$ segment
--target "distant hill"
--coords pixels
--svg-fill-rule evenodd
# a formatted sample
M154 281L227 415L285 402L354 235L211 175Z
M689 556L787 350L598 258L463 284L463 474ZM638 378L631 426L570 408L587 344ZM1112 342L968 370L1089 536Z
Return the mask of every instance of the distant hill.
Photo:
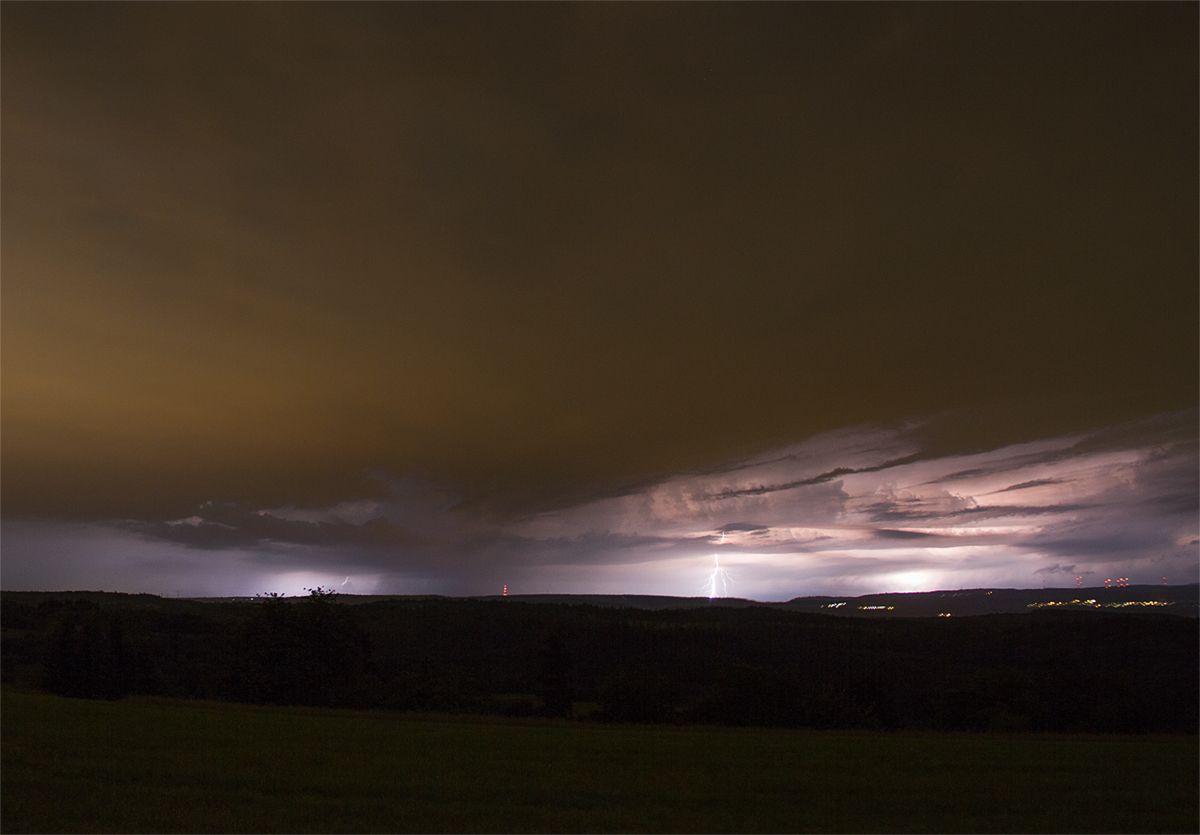
M594 606L659 610L722 607L738 608L756 606L848 617L938 617L1030 612L1045 609L1068 610L1104 609L1128 612L1151 611L1190 617L1200 617L1200 584L1170 586L1135 586L1064 589L979 589L906 593L871 594L857 597L839 596L798 597L786 602L767 603L739 598L676 597L643 595L518 595L482 597L478 599L544 603L590 604Z
M679 597L656 595L590 595L550 594L477 596L470 599L533 603L584 604L607 608L628 608L654 610L709 608L742 608L756 606L845 617L935 617L1034 612L1043 609L1068 610L1104 610L1129 612L1150 611L1189 617L1200 617L1200 584L1168 586L1146 585L1065 589L977 589L906 593L889 593L858 596L818 596L800 597L784 602L763 602L733 597ZM342 602L363 603L396 599L437 599L437 596L377 595L339 595Z
M732 597L679 597L656 595L589 595L551 594L474 596L466 599L531 603L584 604L607 608L627 608L653 610L762 607L843 617L926 617L1024 613L1045 610L1094 610L1163 613L1186 617L1200 617L1200 583L1181 585L1139 585L1112 587L1025 589L968 589L925 592L872 594L860 596L806 596L783 602L764 602ZM34 601L66 595L97 601L119 597L148 604L161 598L146 594L131 595L91 591L51 592L5 592L5 596ZM438 595L337 595L342 603L361 604L390 600L457 599ZM198 602L240 602L255 599L243 597L186 598Z
M1169 586L1145 585L1064 589L985 589L864 595L859 597L803 597L773 606L795 611L828 613L845 616L937 617L1031 612L1042 610L1081 610L1100 609L1108 611L1165 613L1188 617L1200 616L1200 584Z

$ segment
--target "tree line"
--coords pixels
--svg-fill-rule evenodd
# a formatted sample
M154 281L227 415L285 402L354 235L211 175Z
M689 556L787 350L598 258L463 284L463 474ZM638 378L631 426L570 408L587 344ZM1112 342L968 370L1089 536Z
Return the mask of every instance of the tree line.
M299 599L268 595L249 602L198 602L139 595L33 595L5 592L0 613L3 682L74 697L113 699L138 694L269 704L585 718L596 721L891 730L1196 733L1200 702L1200 637L1191 618L1099 612L1047 612L945 619L851 619L757 607L650 611L565 604L412 597L349 605L321 588Z

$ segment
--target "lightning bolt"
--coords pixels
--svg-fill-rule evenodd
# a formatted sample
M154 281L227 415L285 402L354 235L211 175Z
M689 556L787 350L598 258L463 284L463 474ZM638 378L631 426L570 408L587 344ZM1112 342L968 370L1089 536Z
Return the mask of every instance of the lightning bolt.
M709 576L708 580L702 588L710 599L727 596L729 584L733 582L727 571L719 567L719 555L713 554L714 566L713 570Z

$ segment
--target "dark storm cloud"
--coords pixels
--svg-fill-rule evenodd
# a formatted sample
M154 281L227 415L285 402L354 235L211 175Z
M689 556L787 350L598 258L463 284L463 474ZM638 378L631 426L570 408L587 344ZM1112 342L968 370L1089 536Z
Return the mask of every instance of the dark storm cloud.
M709 499L733 499L748 496L755 496L832 482L846 475L878 472L910 463L919 459L920 455L910 455L874 466L855 469L856 468L839 467L812 477L786 483L767 486L762 485L736 490L726 490L719 494L705 497Z
M1092 519L1086 525L1063 525L1027 539L1025 544L1050 556L1073 557L1101 563L1124 561L1143 555L1148 550L1164 549L1177 550L1173 537L1154 526L1130 530L1130 520L1126 516L1120 525L1097 525Z
M731 522L716 529L721 532L732 532L736 531L753 533L754 532L760 532L768 530L768 527L746 522Z
M327 561L325 554L346 553L345 561L360 566L431 570L451 564L458 570L486 559L513 565L596 563L629 561L628 552L649 549L658 553L689 546L715 537L671 537L631 535L608 531L586 531L570 537L528 538L499 527L480 525L477 521L445 514L449 521L439 524L418 512L418 524L437 529L437 536L423 535L388 520L386 515L411 516L412 506L385 503L376 507L382 514L356 524L335 517L331 521L281 518L278 511L258 510L243 504L208 502L189 518L159 522L123 521L116 526L145 538L206 550L236 550L248 553L247 559L275 564L284 558L297 565L318 566ZM654 559L649 553L637 559ZM302 553L291 546L303 546Z
M1065 565L1054 564L1054 565L1039 569L1033 572L1035 575L1062 574L1075 574L1076 568L1075 564Z
M941 484L992 476L1016 467L1041 463L1049 463L1062 458L1062 451L1056 451L1050 454L1034 453L1029 453L1001 461L989 467L973 468L947 474L929 482L931 484Z
M1186 532L1195 526L1200 503L1195 452L1193 448L1176 450L1175 454L1164 456L1161 450L1151 450L1145 461L1135 468L1133 479L1119 483L1095 497L1096 511L1076 519L1067 518L1045 526L1029 538L1028 545L1052 556L1089 559L1103 564L1144 558L1148 555L1165 556L1175 563L1195 563L1200 557Z
M1050 479L1037 479L1030 481L1010 486L995 492L1007 492L1043 486L1062 482L1060 480Z
M1172 559L1195 563L1200 556L1195 547L1181 542L1180 531L1194 524L1198 502L1194 499L1190 513L1170 512L1161 514L1155 506L1156 502L1139 502L1126 493L1106 504L1102 510L1075 521L1063 521L1047 525L1026 539L1025 545L1049 556L1091 560L1100 563L1145 559L1149 555L1171 554Z
M937 535L923 532L881 528L875 530L872 534L875 538L887 540L909 540L928 539L936 537Z
M194 516L185 519L159 522L129 521L122 523L126 529L150 537L191 547L210 549L246 548L285 544L316 546L331 546L350 545L367 548L418 547L429 543L426 538L380 517L367 520L358 525L341 522L286 520L243 504L209 502L200 508Z
M923 522L940 521L948 523L955 520L974 521L1016 516L1035 516L1047 514L1063 514L1092 508L1096 505L1070 504L1061 504L1041 506L1023 506L1019 505L987 506L968 505L966 500L954 497L934 497L925 499L908 499L875 503L862 510L872 513L870 522L893 522L902 521Z

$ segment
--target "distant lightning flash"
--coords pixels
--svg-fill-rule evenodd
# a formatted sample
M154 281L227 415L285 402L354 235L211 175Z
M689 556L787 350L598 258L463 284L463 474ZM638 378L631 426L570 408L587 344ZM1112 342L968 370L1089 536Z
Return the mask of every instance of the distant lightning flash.
M708 581L705 587L710 600L719 596L727 596L730 579L728 573L719 567L719 556L714 554L714 569L710 576ZM718 583L720 587L720 591L718 594Z
M719 567L719 555L714 554L714 568L708 580L703 588L706 592L709 599L728 595L728 587L732 580L728 573ZM723 531L721 537L720 544L724 544L725 534ZM718 585L721 591L718 594Z

